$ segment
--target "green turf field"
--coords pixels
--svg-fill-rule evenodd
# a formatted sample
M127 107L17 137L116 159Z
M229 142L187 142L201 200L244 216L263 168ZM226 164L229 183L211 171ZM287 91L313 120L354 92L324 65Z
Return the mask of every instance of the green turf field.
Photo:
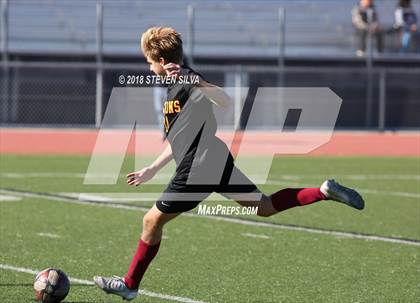
M319 186L324 179L331 177L362 192L366 202L365 210L360 212L333 202L323 202L303 208L293 209L270 218L251 216L233 217L242 221L223 221L196 215L197 211L192 211L192 216L183 215L167 225L161 250L146 274L141 287L147 292L133 302L359 302L417 302L420 295L420 162L414 158L362 158L284 157L276 159L270 172L268 184L259 186L268 194L279 188L302 186ZM59 196L82 193L115 197L115 193L132 194L158 192L165 185L154 185L132 188L125 185L124 175L132 170L133 158L126 159L118 183L114 185L83 185L83 177L89 162L89 157L23 157L2 155L0 165L0 237L0 302L33 302L32 285L35 271L48 267L60 267L71 277L81 280L73 284L66 302L120 302L120 299L105 295L88 283L95 274L108 275L125 273L139 236L144 207L150 206L152 202L116 200L112 203L75 203L77 199L60 201ZM261 220L272 224L264 226L247 223ZM23 196L32 193L53 193L48 198L37 195ZM11 196L21 200L9 201L5 196ZM228 202L204 202L209 205ZM151 159L144 159L145 165Z

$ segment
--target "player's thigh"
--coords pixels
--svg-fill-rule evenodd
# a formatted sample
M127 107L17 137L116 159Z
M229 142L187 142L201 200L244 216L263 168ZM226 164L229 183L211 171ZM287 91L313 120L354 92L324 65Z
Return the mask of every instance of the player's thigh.
M259 216L266 217L271 216L277 213L278 212L274 207L270 198L271 197L265 196L267 195L262 194L260 198L261 199L252 200L248 200L240 199L240 197L236 197L236 199L232 199L239 204L244 207L256 207L257 209L257 215Z
M235 166L233 166L231 174L227 184L223 184L218 192L227 198L233 200L237 202L243 206L259 206L263 201L267 201L264 195L257 187L240 169Z
M232 200L244 207L263 207L267 206L272 205L271 200L269 197L264 194L260 192L257 192L253 193L224 193L223 196L227 197L227 198Z
M226 187L227 191L221 194L229 199L236 201L239 204L244 207L258 207L258 213L264 216L272 214L276 212L272 204L271 198L267 196L259 190L255 184L239 169L235 166L232 171L231 178L229 183Z

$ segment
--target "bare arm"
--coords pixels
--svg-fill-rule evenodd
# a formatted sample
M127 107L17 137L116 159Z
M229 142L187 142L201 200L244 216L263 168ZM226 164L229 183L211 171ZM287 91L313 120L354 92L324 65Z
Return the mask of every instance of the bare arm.
M166 148L150 166L146 167L139 171L127 174L127 182L129 185L133 185L137 186L148 181L153 178L155 174L169 162L171 161L173 157L171 147L169 143Z
M227 95L223 89L217 86L203 80L201 80L200 83L199 88L208 99L213 103L218 106L223 107L227 107L232 103L229 95Z
M172 151L171 146L172 145L168 144L165 149L151 165L150 167L154 168L157 172L173 159Z

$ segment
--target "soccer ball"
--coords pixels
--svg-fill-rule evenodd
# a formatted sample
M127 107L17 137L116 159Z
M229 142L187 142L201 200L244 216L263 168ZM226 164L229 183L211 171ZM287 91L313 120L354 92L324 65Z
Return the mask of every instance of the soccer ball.
M67 295L69 291L70 287L70 283L68 278L64 272L58 269L48 268L38 273L35 278L34 287L36 300L45 303L57 303L62 301Z

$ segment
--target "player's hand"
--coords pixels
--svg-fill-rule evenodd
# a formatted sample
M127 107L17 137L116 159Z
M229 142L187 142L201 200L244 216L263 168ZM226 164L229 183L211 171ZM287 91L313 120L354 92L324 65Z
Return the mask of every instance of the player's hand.
M157 171L154 168L150 167L146 167L141 170L136 172L132 172L128 174L127 175L127 184L129 185L133 185L137 186L148 181L153 178Z
M183 68L178 64L172 63L167 63L169 64L162 65L162 66L165 71L167 76L172 77L177 77L180 75L185 75L187 74L187 70Z

